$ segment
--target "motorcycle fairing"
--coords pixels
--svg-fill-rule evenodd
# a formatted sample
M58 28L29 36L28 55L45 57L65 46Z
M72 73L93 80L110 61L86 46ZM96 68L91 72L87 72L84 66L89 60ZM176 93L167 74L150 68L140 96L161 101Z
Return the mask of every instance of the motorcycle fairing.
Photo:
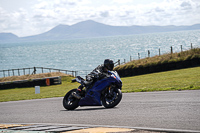
M109 86L113 83L117 82L116 81L113 77L111 77L97 81L91 89L89 89L89 90L86 94L84 98L80 99L79 104L81 106L102 106L101 99L101 94L104 89Z

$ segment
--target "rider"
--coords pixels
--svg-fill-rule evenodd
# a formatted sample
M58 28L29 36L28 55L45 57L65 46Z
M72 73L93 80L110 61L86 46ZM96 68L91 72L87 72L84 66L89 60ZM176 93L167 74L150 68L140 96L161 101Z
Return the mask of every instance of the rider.
M89 74L86 76L86 80L85 84L87 84L87 85L93 82L94 81L95 81L104 77L108 74L108 71L112 71L114 67L114 64L112 60L110 59L105 59L104 62L104 64L100 65L96 68ZM78 99L79 99L82 97L78 94L80 94L84 86L85 85L80 85L75 93L73 93L73 97L74 96Z

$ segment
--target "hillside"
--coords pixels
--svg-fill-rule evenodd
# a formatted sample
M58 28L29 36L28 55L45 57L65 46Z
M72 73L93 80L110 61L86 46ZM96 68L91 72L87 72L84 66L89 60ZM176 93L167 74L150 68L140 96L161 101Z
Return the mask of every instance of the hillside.
M90 20L86 21L80 22L79 23L72 25L59 25L46 32L37 35L24 37L14 37L15 35L12 36L8 34L0 34L0 42L2 41L4 42L12 40L19 41L39 41L58 40L74 39L81 38L91 38L98 37L115 36L124 35L143 34L149 33L166 32L180 31L187 30L199 30L200 28L200 24L198 24L190 26L172 26L174 25L166 26L139 26L135 25L131 26L115 26L107 25Z

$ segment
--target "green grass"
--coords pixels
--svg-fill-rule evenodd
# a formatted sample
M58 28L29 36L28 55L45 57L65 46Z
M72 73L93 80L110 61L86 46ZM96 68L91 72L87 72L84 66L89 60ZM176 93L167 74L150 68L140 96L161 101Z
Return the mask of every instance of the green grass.
M138 92L153 91L157 91L178 90L187 90L200 89L200 67L195 67L193 68L183 69L164 72L149 74L137 76L122 78L123 85L122 90L122 92ZM65 93L72 89L76 88L80 85L77 83L71 83L71 81L72 77L62 77L62 84L60 85L56 85L50 86L40 87L40 94L35 94L35 89L34 87L26 88L20 88L10 89L0 90L0 102L9 101L23 100L30 99L38 99L43 98L58 97L62 97L66 94Z
M193 68L184 69L169 71L164 72L149 74L143 75L130 77L124 78L122 78L123 85L123 89L122 92L137 92L154 91L158 91L177 90L187 90L200 89L200 67L195 67Z
M64 76L66 77L62 77L62 83L61 85L43 86L40 87L40 94L35 94L35 89L34 87L24 88L18 88L10 89L0 90L0 102L9 101L23 100L34 99L48 98L53 97L61 97L65 95L65 93L72 89L77 88L78 84L79 83L71 83L71 81L72 77L70 77Z

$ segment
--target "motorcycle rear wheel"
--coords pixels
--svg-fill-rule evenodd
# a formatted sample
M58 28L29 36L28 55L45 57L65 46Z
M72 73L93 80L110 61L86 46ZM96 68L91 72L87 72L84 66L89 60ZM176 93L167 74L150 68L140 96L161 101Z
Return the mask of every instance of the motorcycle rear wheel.
M75 96L70 95L78 89L73 89L71 90L67 93L66 94L63 99L63 107L68 110L72 110L76 109L79 105L78 106L79 100L74 97Z
M120 89L116 89L113 93L114 94L110 95L106 92L102 97L102 105L106 108L112 108L118 105L122 98L122 93Z

